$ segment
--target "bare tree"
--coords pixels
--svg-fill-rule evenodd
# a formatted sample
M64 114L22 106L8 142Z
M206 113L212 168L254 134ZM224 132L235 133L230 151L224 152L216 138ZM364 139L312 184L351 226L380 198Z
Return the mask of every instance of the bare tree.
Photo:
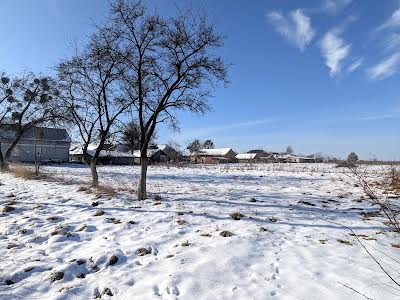
M203 144L203 148L206 149L213 149L214 147L214 142L211 140L210 139L206 140Z
M187 147L187 149L188 149L190 153L196 153L200 151L202 147L202 142L201 144L200 140L196 139L190 143Z
M67 112L66 118L75 125L83 142L83 156L90 165L92 177L92 184L95 188L99 183L97 169L98 158L107 140L112 136L114 127L131 105L133 98L124 97L121 86L124 69L123 61L126 55L119 50L118 41L113 35L109 35L106 28L98 25L96 33L91 36L87 45L81 50L77 47L73 56L59 63L57 67L58 75L62 92L63 105ZM91 143L97 143L93 154L88 152L88 148Z
M288 145L290 146L287 146L285 153L290 155L294 154L294 150L293 150L292 146Z
M347 160L347 162L353 164L355 164L359 159L358 155L354 152L352 152L348 155Z
M129 122L126 126L125 125L122 131L122 138L125 143L127 143L129 149L132 153L135 150L140 150L140 139L141 135L140 132L140 128L137 122L131 121L133 122ZM155 132L151 138L149 145L154 145L155 143L156 138L156 134Z
M148 162L147 151L149 144L158 124L167 123L173 128L177 128L178 124L175 114L177 110L187 110L197 113L205 113L209 108L207 100L219 81L227 84L227 65L215 51L223 46L223 37L215 31L214 25L208 23L207 19L203 16L194 15L191 10L179 11L175 17L164 18L156 13L151 14L146 9L142 1L130 1L118 0L112 3L110 19L111 23L111 30L116 36L120 37L125 48L130 51L129 57L125 62L130 71L124 74L126 93L134 103L135 109L134 113L139 123L140 131L141 172L138 193L138 199L147 199L146 182Z
M62 113L58 104L58 100L59 94L56 83L54 80L46 76L38 75L31 73L27 73L21 76L11 78L3 75L0 82L0 126L2 126L1 134L0 138L7 140L7 145L5 145L5 154L0 150L0 160L1 168L6 168L12 152L20 141L23 135L29 130L35 127L54 122L59 119Z

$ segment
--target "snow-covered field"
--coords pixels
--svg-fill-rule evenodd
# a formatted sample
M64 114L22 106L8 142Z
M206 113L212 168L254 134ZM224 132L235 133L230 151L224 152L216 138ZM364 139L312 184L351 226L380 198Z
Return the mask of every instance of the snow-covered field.
M339 225L327 222L331 221L351 227L360 237L365 246L390 265L392 258L400 259L400 249L390 246L397 241L395 234L388 231L380 217L365 218L361 213L374 213L378 209L362 199L363 192L347 175L330 165L287 164L283 165L233 165L182 167L150 166L148 179L149 199L142 202L135 200L133 193L138 177L139 167L99 167L101 184L116 189L115 196L101 195L85 190L90 179L89 168L82 166L55 166L42 168L51 180L25 180L9 174L0 174L0 274L0 299L92 299L99 297L106 299L366 299L342 284L344 284L374 299L400 299L388 283L387 279L350 232ZM236 212L244 215L235 220L229 215ZM371 178L380 168L371 168ZM232 236L221 236L224 231L231 232Z

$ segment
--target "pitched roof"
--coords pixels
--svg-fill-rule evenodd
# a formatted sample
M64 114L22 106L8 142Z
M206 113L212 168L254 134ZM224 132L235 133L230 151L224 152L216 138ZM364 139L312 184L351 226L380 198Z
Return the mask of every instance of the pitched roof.
M228 154L228 153L233 150L230 148L222 148L218 149L203 149L199 150L198 154L204 156L224 156Z
M155 154L161 150L159 149L148 149L147 152L147 157L151 157ZM133 152L133 156L136 158L140 158L141 156L140 150L136 150L134 151Z
M71 142L71 140L66 130L64 129L58 128L36 127L32 127L23 134L22 139L37 139L50 141L54 141ZM0 125L0 138L9 139L14 139L16 135L17 129L17 125L11 124Z
M101 150L99 156L100 157L134 157L134 155L128 152L113 151L107 150ZM83 146L81 145L70 150L69 153L71 155L83 155ZM95 155L96 147L92 144L90 144L88 148L87 153L91 156Z
M240 153L242 154L237 154L236 157L236 159L245 159L243 160L250 159L248 160L252 159L255 159L257 155L257 153Z

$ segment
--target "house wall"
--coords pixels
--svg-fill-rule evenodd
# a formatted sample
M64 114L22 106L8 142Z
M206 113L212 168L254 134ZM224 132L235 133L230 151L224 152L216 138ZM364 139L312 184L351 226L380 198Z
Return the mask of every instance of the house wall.
M36 161L55 160L59 160L63 162L69 162L69 153L70 143L66 142L40 141L35 144L35 142L31 140L26 140L22 139L12 151L10 161L31 163ZM3 142L1 148L4 155L10 145L10 143Z
M219 157L209 156L200 156L196 157L195 161L193 162L207 164L226 163L230 163L235 162L235 155L229 157L225 156L219 156L221 157L228 158L225 160L221 160L217 158Z
M134 163L134 158L132 157L111 157L111 162L109 162L113 165L133 165Z
M254 163L257 161L254 159L238 159L238 162L241 163Z
M229 162L235 162L236 160L236 155L231 149L224 157L228 158L229 160Z

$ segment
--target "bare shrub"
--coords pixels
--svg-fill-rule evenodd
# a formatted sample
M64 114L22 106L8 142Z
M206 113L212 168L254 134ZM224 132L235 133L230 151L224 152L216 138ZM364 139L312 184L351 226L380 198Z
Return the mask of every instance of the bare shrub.
M392 198L389 195L389 191L393 190L393 185L396 186L399 184L399 172L392 167L388 172L384 173L380 185L369 181L367 172L354 167L348 167L351 173L358 184L362 188L372 204L379 206L383 214L386 219L383 223L394 231L400 233L400 213L398 204L394 202ZM379 191L380 188L381 194Z
M400 170L394 165L392 165L386 175L384 181L387 185L387 191L390 192L391 192L397 195L400 195Z

